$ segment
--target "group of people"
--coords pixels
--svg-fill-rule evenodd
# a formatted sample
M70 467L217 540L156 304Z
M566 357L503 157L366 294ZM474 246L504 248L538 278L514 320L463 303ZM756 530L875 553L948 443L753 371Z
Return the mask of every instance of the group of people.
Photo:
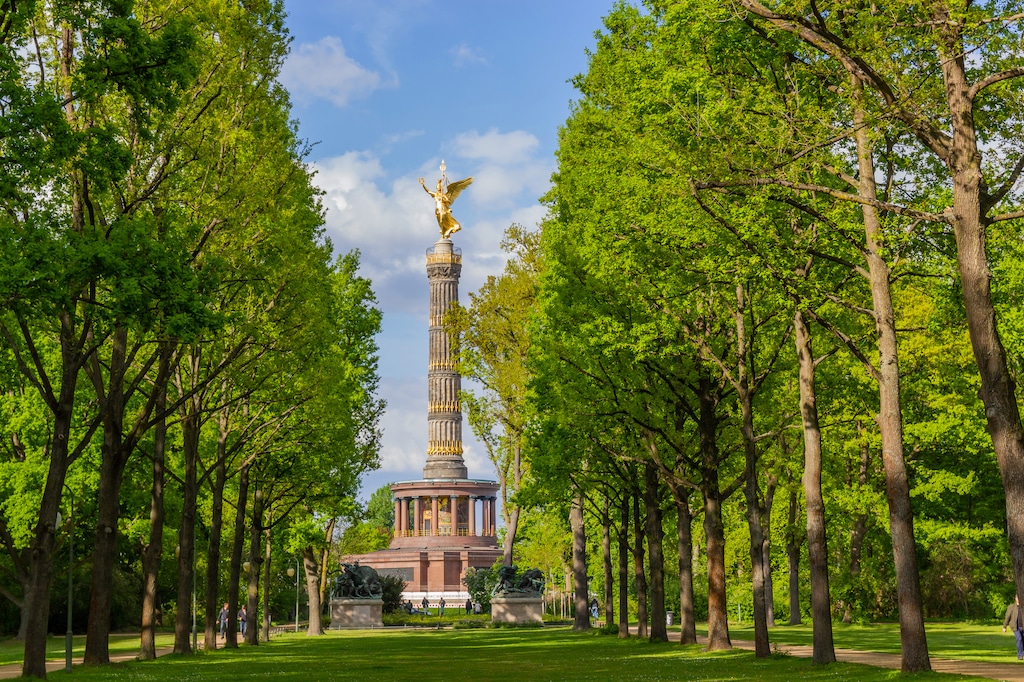
M417 613L430 615L430 603L425 595L420 604L419 610L416 609L411 600L407 600L402 603L402 608L405 612L410 614ZM482 608L481 604L475 602L471 599L467 599L465 603L465 614L482 614ZM438 602L439 614L443 616L446 608L446 602L443 597Z
M218 615L219 632L220 638L226 638L229 613L229 607L228 603L224 603ZM239 632L244 637L246 633L247 617L246 608L243 604L238 612Z

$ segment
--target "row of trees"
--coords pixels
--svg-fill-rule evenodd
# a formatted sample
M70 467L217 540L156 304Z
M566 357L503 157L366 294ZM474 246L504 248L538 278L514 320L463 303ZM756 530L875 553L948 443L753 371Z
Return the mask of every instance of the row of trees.
M792 618L799 617L799 576L810 578L815 662L834 662L831 617L899 616L904 671L930 668L923 617L950 613L951 603L987 611L1014 591L1024 592L1024 440L1015 388L1021 365L1019 176L1024 169L1020 8L1012 3L782 3L651 0L641 9L621 3L607 16L586 72L573 81L581 94L561 134L549 216L536 236L512 229L513 257L505 274L488 282L450 326L462 335L462 366L485 383L484 396L466 400L473 427L510 467L511 509L556 505L571 522L577 621L584 628L587 596L586 514L597 524L607 608L617 581L624 610L629 582L638 596L641 627L650 619L650 637L664 639L666 555L676 560L683 642L694 641L695 574L704 578L710 649L727 648L729 584L742 574L750 596L758 656L768 656L773 607L772 540L787 547ZM664 551L665 520L676 520L677 547ZM945 589L921 577L945 565ZM779 499L788 505L786 525L772 520ZM743 561L728 547L743 538ZM619 539L617 580L612 543Z
M62 546L75 534L91 576L85 663L106 664L116 585L132 584L141 595L140 611L126 617L142 626L142 656L154 657L154 632L166 603L174 604L176 653L189 653L190 605L198 554L205 554L205 647L216 647L215 624L220 599L231 604L229 646L233 645L240 589L252 621L260 610L267 630L272 547L302 555L314 634L318 630L327 545L337 517L350 511L360 472L377 464L376 334L380 321L369 282L357 275L358 254L334 258L322 227L322 208L304 160L309 148L297 137L286 94L276 80L288 43L281 3L159 0L75 2L39 0L0 7L0 108L0 252L6 265L0 274L0 513L2 594L20 609L25 675L43 677L53 570ZM247 641L258 642L258 628L250 627Z

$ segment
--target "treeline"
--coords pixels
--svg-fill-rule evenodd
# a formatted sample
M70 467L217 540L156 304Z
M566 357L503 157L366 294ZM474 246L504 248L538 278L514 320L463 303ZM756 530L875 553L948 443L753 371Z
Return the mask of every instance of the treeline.
M276 80L289 43L281 2L39 0L0 7L0 252L0 510L0 593L20 615L16 634L25 641L24 675L42 677L52 601L63 609L60 585L73 547L72 577L87 584L89 602L74 605L86 615L86 663L106 664L111 627L142 627L141 656L153 658L155 629L174 623L176 653L191 653L192 596L198 594L205 648L216 648L216 618L222 601L230 604L228 647L234 645L238 605L247 604L250 644L269 631L271 581L300 556L314 634L318 633L328 548L337 516L351 511L359 473L376 465L382 403L376 396L376 334L380 323L369 281L358 276L358 253L335 257L323 230L323 211L305 159L310 147L298 138L286 93Z
M485 392L466 402L472 424L499 462L513 462L511 511L526 509L518 561L548 561L535 538L551 533L545 514L569 520L577 625L587 628L588 575L597 579L611 621L636 603L642 634L664 640L666 608L677 611L685 643L695 641L695 617L707 618L709 649L729 648L728 606L741 602L754 623L757 656L767 656L776 607L796 623L806 610L814 622L814 661L833 662L832 618L899 618L904 671L929 669L924 617L988 617L1024 588L1024 442L1016 390L1022 367L1020 173L1024 170L1021 8L1015 4L734 2L650 0L641 9L620 3L607 17L586 71L573 81L580 94L561 133L548 217L535 235L511 230L512 260L449 325L462 335L463 369L485 382ZM678 576L678 606L666 602L667 575Z

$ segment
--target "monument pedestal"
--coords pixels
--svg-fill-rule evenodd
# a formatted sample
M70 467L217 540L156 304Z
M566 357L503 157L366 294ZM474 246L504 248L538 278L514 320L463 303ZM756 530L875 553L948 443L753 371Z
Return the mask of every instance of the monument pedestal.
M517 624L522 623L543 623L543 601L541 597L532 595L526 596L518 596L514 594L492 597L491 603L492 622Z
M330 629L366 629L383 627L382 616L383 601L379 599L340 598L330 600L331 622Z

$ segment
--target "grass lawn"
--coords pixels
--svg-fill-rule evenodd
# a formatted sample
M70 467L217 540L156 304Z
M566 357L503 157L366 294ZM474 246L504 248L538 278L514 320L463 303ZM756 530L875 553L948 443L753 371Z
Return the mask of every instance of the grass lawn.
M799 680L956 680L979 679L935 674L902 676L896 671L849 664L815 667L809 660L777 655L759 662L749 651L705 653L697 646L683 647L673 644L654 645L637 639L623 640L591 633L573 633L567 628L537 629L335 631L317 639L288 633L259 646L217 651L190 657L167 656L153 662L135 662L94 669L76 668L72 674L76 680L221 680L254 676L296 680L422 681L481 680L751 680L762 682ZM51 674L50 679L73 679L60 672Z
M934 657L1000 663L1016 663L1016 646L1012 632L1002 633L999 625L960 623L926 623L926 632L930 656ZM895 623L851 624L833 623L834 645L840 648L900 654L899 626ZM770 641L782 644L812 644L812 629L810 623L796 626L781 625L769 630ZM737 625L730 623L730 633L735 639L754 640L752 624Z
M139 633L129 635L111 635L109 641L109 649L111 654L138 653L140 645ZM23 660L24 648L24 642L19 642L13 639L0 641L0 665L21 664ZM55 659L64 660L65 654L65 635L51 637L47 641L47 660ZM84 655L85 643L85 635L73 637L73 655L76 657ZM173 634L157 634L156 643L157 648L173 645Z

